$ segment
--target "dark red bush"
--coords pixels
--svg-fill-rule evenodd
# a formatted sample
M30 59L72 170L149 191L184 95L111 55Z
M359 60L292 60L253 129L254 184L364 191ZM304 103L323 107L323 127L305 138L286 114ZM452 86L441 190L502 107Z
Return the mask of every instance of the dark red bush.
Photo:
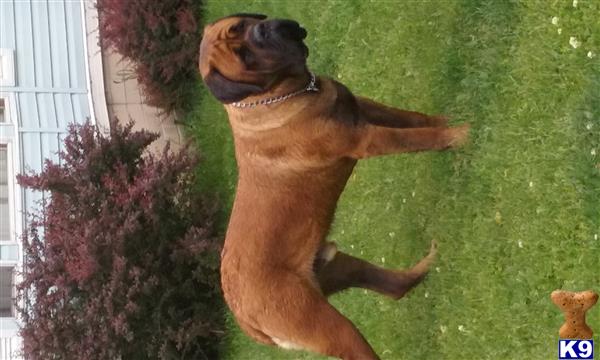
M23 280L18 289L22 305L19 310L23 320L22 334L26 359L215 359L216 338L221 329L221 304L218 285L218 242L214 235L213 222L214 206L195 191L194 169L197 162L187 151L172 153L166 149L161 156L145 155L144 150L157 136L147 132L131 132L131 124L123 128L113 121L109 137L105 137L92 125L71 126L59 164L47 161L41 174L18 177L20 184L49 194L39 213L33 216L24 235L25 258Z
M135 63L136 67L135 71L148 104L161 108L168 112L189 108L189 98L197 77L197 57L202 28L199 26L200 0L98 0L99 23L101 42L105 48L112 48Z

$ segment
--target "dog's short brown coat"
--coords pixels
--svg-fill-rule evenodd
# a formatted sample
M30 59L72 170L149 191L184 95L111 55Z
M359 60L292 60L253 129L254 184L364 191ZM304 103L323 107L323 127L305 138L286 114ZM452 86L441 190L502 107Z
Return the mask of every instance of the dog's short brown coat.
M293 92L306 86L310 77L305 62L308 51L302 42L305 32L293 21L266 20L263 16L243 14L222 19L205 27L198 66L205 82L215 96L224 103L233 133L239 173L237 189L222 254L221 275L225 299L242 329L257 341L286 348L299 348L345 359L376 359L377 355L353 324L328 303L326 296L349 287L367 288L398 299L422 280L432 259L433 251L412 268L401 271L387 270L340 252L326 239L338 199L358 159L404 152L447 149L462 144L467 136L468 126L447 127L445 118L396 109L353 95L344 85L323 76L317 79L318 92L307 92L278 103L241 108L230 105L236 101L248 102Z

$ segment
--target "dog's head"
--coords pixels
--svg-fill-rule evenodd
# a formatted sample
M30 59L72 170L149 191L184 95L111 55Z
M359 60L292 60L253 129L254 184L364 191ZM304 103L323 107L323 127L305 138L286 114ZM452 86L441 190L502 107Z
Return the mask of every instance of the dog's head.
M218 20L205 27L200 47L199 68L202 78L215 97L223 103L235 102L250 96L265 92L287 77L299 74L306 69L306 59L309 51L303 42L307 32L296 22L291 20L267 19L265 15L251 14L236 14Z

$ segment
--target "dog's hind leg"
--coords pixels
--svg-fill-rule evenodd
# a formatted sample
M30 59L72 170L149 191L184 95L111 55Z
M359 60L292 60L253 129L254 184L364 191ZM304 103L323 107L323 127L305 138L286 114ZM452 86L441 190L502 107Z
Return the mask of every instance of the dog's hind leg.
M435 243L432 244L429 254L422 259L414 267L404 270L392 270L382 268L342 252L338 252L328 261L324 261L320 255L315 262L315 272L323 294L327 296L351 287L358 287L372 290L385 295L398 299L405 295L409 290L420 283L428 273L429 266L434 259L436 250ZM329 242L323 247L323 251L331 252Z
M256 341L263 344L268 345L276 345L272 338L268 336L262 332L256 329L250 325L242 321L238 320L237 322L239 326L242 330L245 333Z
M308 350L325 355L348 360L374 360L379 358L369 344L353 324L333 307L309 279L303 279L297 275L287 276L285 283L277 281L277 294L271 294L269 304L265 308L269 315L261 321L261 330L270 336L276 344L283 348Z

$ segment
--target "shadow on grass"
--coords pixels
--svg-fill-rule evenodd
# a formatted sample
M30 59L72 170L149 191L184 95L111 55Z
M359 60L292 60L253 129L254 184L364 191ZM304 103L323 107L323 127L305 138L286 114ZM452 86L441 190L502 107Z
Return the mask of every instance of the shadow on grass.
M515 14L517 5L507 1L476 1L467 0L457 3L457 12L452 32L448 37L452 39L442 53L444 58L437 72L439 90L433 98L434 108L447 110L461 122L471 123L470 143L456 155L450 153L434 158L435 167L447 170L433 173L441 175L454 172L453 183L449 183L447 178L441 177L436 180L441 194L452 193L458 196L466 196L484 205L489 204L488 191L491 187L492 179L481 178L471 166L485 149L491 127L504 119L489 116L491 110L506 111L497 107L502 101L503 94L500 89L505 85L509 68L507 64L516 27L520 24ZM466 208L456 213L473 213ZM456 228L468 229L467 223ZM462 204L466 207L467 202L461 202L456 205ZM493 131L501 131L500 127Z
M572 163L577 165L576 181L581 185L582 213L589 223L590 228L582 231L596 234L589 238L589 249L598 251L598 247L600 232L600 204L599 200L600 178L600 161L597 156L593 156L589 153L593 150L600 153L600 130L598 120L594 124L594 119L600 119L600 98L598 94L600 83L600 67L590 69L591 73L588 86L583 93L579 113L575 115L577 119L578 140L580 144L589 144L588 148L584 148L574 154ZM582 266L586 268L592 268L598 265L600 256L585 256ZM593 284L599 284L600 276L589 271L581 275L588 279L581 279L584 283Z
M471 124L470 143L464 148L430 157L432 185L436 190L437 197L429 215L434 229L446 229L444 234L430 234L441 242L440 254L438 264L450 273L432 274L433 287L441 287L440 293L456 302L465 296L463 287L466 280L457 281L452 279L464 277L463 271L470 271L460 266L466 253L484 263L495 256L502 256L495 246L489 247L481 245L473 223L484 214L493 216L497 202L493 193L494 180L489 173L477 168L477 163L482 162L482 152L500 149L488 145L491 128L501 132L497 117L490 118L490 111L504 111L497 107L503 96L501 88L506 85L506 77L509 70L507 63L514 38L515 29L521 24L516 14L517 5L507 1L478 1L466 0L455 3L454 23L445 43L446 47L440 51L440 64L434 73L436 93L431 96L433 108L445 111L458 123L467 122ZM426 313L428 328L422 328L422 334L431 334L426 339L431 345L414 354L416 358L443 358L449 355L444 351L448 340L442 340L430 330L437 322L438 310ZM502 238L507 230L492 223L490 230L494 238ZM469 316L460 312L462 308L458 304L456 317ZM454 308L439 306L443 312ZM473 253L474 248L482 253Z

